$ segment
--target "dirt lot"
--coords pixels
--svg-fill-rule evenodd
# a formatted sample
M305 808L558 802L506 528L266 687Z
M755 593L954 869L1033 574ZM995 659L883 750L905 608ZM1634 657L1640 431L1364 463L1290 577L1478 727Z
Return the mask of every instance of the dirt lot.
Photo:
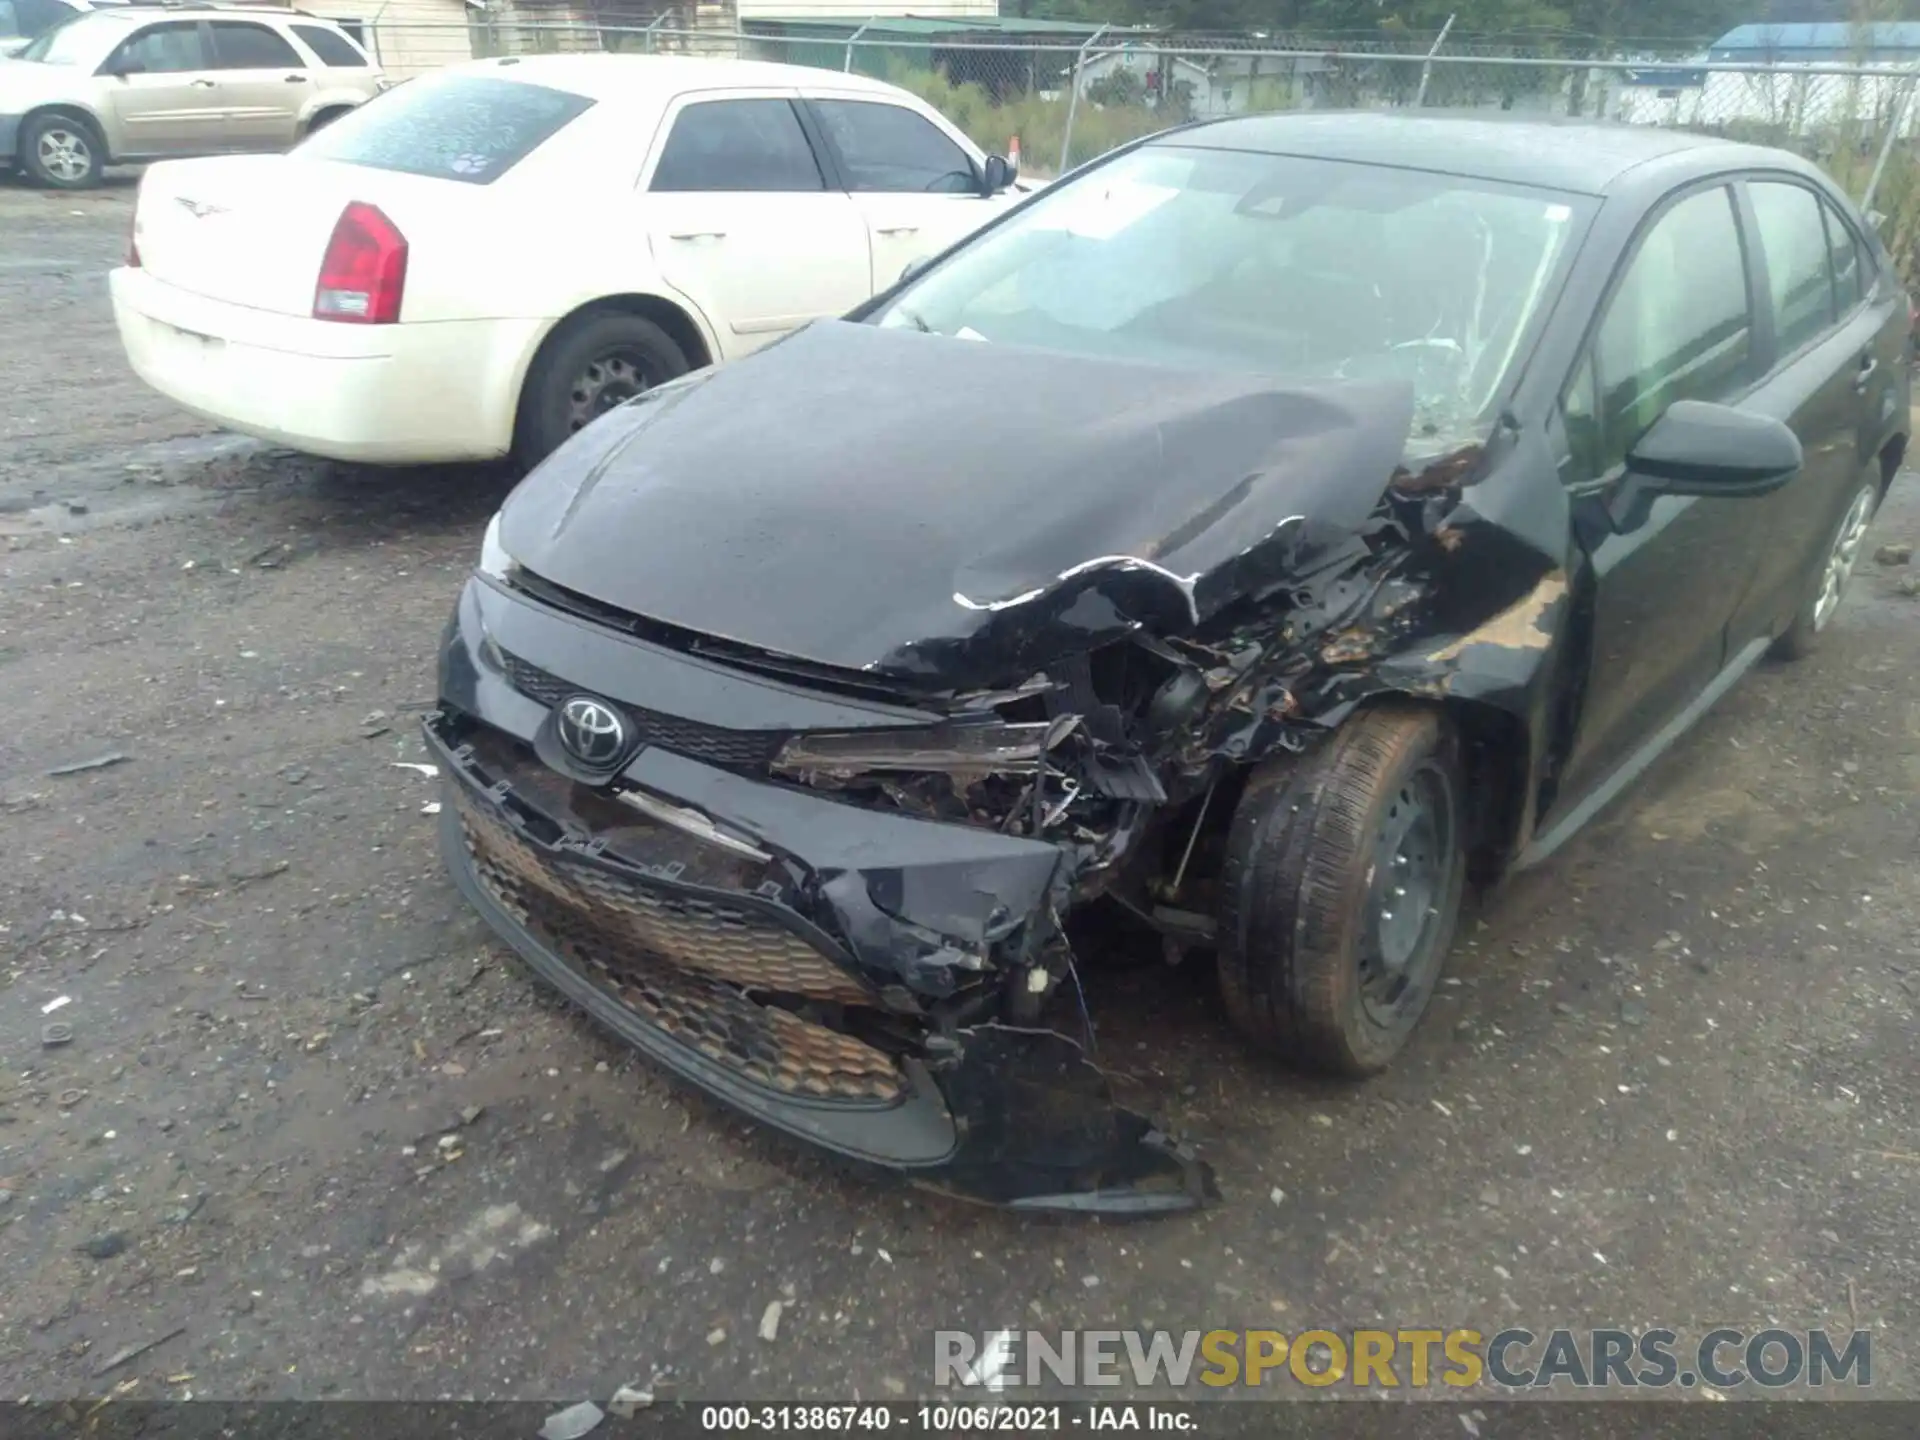
M889 1397L928 1390L934 1327L1335 1325L1872 1327L1876 1391L1920 1397L1920 1143L1920 1047L1920 602L1895 593L1900 570L1868 566L1818 658L1755 673L1607 819L1548 866L1487 899L1424 1032L1389 1077L1356 1089L1306 1084L1251 1062L1229 1037L1205 975L1149 967L1098 986L1103 1052L1130 1098L1194 1142L1219 1169L1226 1202L1199 1217L1130 1227L1032 1221L935 1201L785 1147L638 1064L532 986L466 912L438 868L416 733L439 626L508 477L490 472L382 473L311 462L217 435L143 390L122 364L103 283L125 240L131 190L59 198L0 184L0 1199L0 1394L90 1394L131 1379L137 1395L594 1397L660 1375L683 1397ZM1902 477L1874 540L1920 539L1920 483ZM113 753L124 762L64 777L48 770ZM776 1339L756 1335L772 1301L784 1302ZM43 1049L42 1026L59 1020L73 1041ZM119 1351L179 1332L109 1371Z

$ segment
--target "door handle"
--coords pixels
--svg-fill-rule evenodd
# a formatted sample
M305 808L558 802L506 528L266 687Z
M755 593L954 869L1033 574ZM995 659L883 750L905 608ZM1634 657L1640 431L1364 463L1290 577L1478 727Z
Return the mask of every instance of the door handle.
M304 74L294 73L284 77L285 83L292 84L303 84L307 83L307 78Z
M1878 371L1878 362L1877 357L1867 356L1863 358L1853 382L1853 388L1857 391L1865 391L1871 378Z
M669 238L678 241L691 241L705 239L724 239L727 232L719 230L672 233Z
M210 79L200 78L189 82L191 88L199 88L210 89L215 88L216 82Z
M906 226L880 227L876 232L882 235L908 235L917 233L920 227L908 225Z

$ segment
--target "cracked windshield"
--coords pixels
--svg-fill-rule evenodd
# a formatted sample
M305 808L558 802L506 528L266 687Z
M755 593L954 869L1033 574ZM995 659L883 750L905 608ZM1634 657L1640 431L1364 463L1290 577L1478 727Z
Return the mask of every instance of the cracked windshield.
M1173 365L1232 366L1303 380L1405 380L1418 397L1411 448L1418 453L1479 437L1584 214L1576 198L1461 178L1343 162L1228 151L1156 147L1131 153L1059 189L906 289L876 322L976 340Z

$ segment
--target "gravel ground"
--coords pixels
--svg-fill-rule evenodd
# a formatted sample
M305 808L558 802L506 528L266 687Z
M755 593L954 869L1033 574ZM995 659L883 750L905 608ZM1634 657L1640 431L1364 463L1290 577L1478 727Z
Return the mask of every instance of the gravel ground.
M1623 803L1549 865L1484 899L1429 1022L1391 1074L1359 1088L1309 1084L1252 1062L1230 1038L1204 972L1138 969L1101 981L1092 1000L1125 1097L1164 1119L1217 1165L1226 1201L1198 1217L1134 1226L1030 1220L940 1202L783 1145L649 1070L540 993L468 915L438 867L417 738L439 626L509 476L483 471L383 473L313 462L219 435L145 391L123 366L103 283L124 242L132 189L59 198L0 183L0 1231L0 1394L250 1397L600 1397L635 1380L684 1397L887 1397L927 1392L935 1327L1474 1325L1872 1328L1876 1392L1920 1397L1916 1002L1920 1000L1920 603L1896 592L1903 569L1868 567L1816 659L1757 671ZM1902 477L1874 541L1920 538L1920 485ZM51 768L112 755L113 766L52 778ZM41 1047L48 1020L72 1026L71 1044ZM777 1338L757 1333L778 1300Z

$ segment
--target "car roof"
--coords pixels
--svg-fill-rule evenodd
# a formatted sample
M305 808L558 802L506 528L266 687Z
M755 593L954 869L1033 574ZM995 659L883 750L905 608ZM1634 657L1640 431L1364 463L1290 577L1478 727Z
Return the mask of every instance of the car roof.
M1263 115L1207 122L1165 134L1152 143L1262 152L1396 166L1601 197L1626 187L1644 167L1654 167L1671 180L1674 171L1705 174L1735 168L1811 169L1803 161L1783 151L1674 130L1600 122L1487 116L1484 112L1402 114L1375 112L1324 112Z
M570 91L601 101L628 97L637 86L656 87L676 93L698 89L743 87L791 88L800 86L898 97L899 91L886 83L862 75L773 62L723 60L703 57L583 53L497 58L452 67L467 73L500 73L504 77Z
M90 0L89 7L81 12L86 16L98 16L123 24L133 24L163 20L249 19L323 25L337 29L335 22L320 16L279 6L236 4L179 5L150 3L146 0Z

